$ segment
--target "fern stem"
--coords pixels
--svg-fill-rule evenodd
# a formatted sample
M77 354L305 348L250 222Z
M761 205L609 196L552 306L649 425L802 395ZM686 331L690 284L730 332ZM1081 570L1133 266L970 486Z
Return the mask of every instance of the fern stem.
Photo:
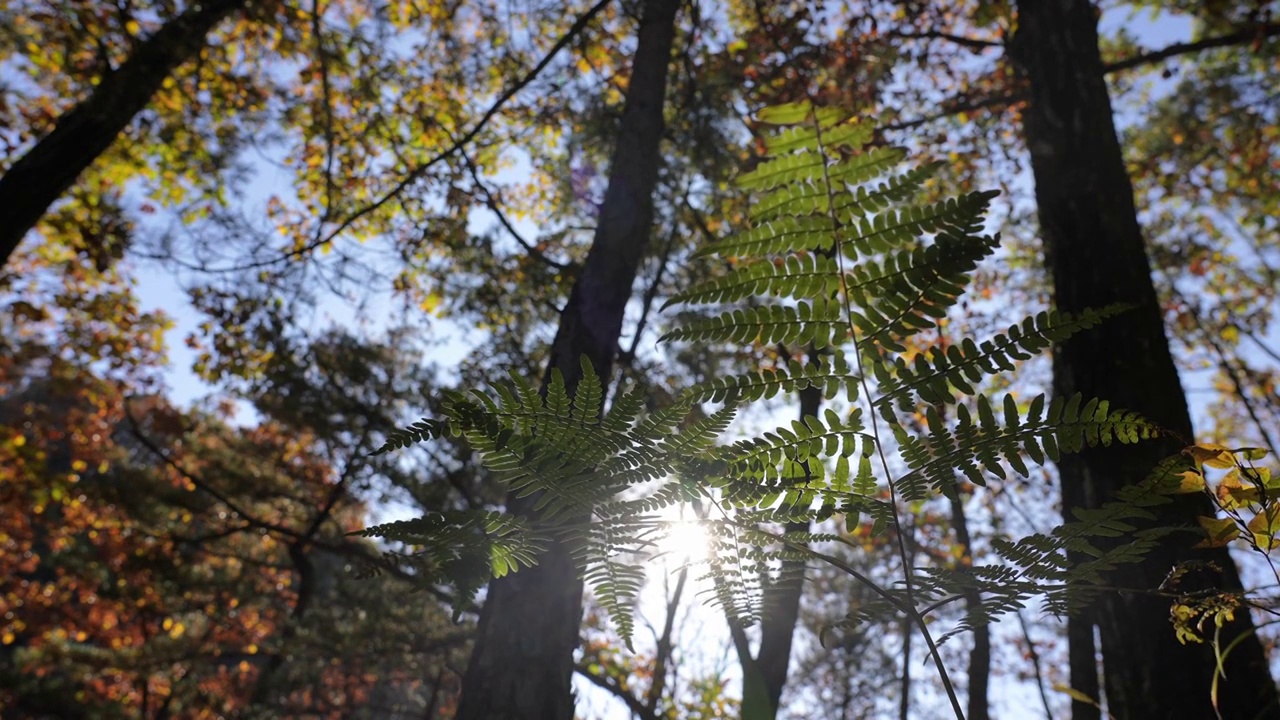
M822 160L820 164L827 198L827 212L832 227L832 251L836 261L840 286L840 293L853 347L862 394L862 401L866 404L870 427L877 454L889 489L893 521L898 548L903 567L903 576L906 601L904 611L917 627L927 646L956 717L964 720L964 711L936 644L920 612L916 609L910 556L907 550L896 492L880 435L879 424L869 385L856 326L853 320L853 308L848 286L842 240L841 225L837 216L834 191L827 162L827 155L823 140L823 128L816 111L816 104L810 99L810 112L814 125L817 151Z

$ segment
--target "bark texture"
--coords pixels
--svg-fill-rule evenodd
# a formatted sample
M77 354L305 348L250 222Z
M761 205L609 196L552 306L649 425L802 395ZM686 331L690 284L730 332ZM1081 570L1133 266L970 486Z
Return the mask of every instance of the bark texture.
M1023 113L1024 133L1032 161L1041 228L1057 309L1069 312L1123 301L1136 308L1056 346L1053 359L1055 393L1103 397L1115 406L1135 410L1188 441L1193 437L1190 417L1170 351L1116 131L1098 47L1097 12L1088 0L1021 0L1011 52L1029 84L1029 106ZM1092 610L1101 636L1107 710L1118 720L1145 718L1214 718L1210 690L1215 663L1209 645L1179 644L1169 623L1169 599L1146 594L1106 593ZM1121 486L1142 479L1160 459L1181 450L1178 438L1094 450L1063 458L1059 465L1065 506L1096 507ZM1280 706L1262 645L1251 635L1229 654L1218 696L1223 718L1280 717ZM1225 550L1192 551L1187 536L1171 536L1140 564L1123 566L1108 579L1126 588L1157 588L1175 563L1191 559L1214 562L1223 569L1218 586L1235 590L1241 585L1234 563ZM1158 525L1193 525L1195 516L1209 512L1207 499L1184 495L1176 505L1163 506ZM1090 641L1088 650L1077 649L1077 672L1085 675L1084 659L1092 655L1092 633L1077 625L1070 634L1074 642ZM1238 612L1236 621L1223 629L1224 643L1254 629L1248 613Z
M247 0L203 0L163 26L139 45L134 53L119 67L107 73L85 99L59 118L54 129L12 165L0 179L0 267L4 266L20 242L51 206L114 141L140 111L144 109L161 85L179 66L198 55L214 27L234 12L246 7Z
M651 234L654 189L657 183L664 126L663 105L679 0L647 0L644 5L629 87L611 165L609 181L591 248L562 313L547 371L560 370L571 393L581 379L580 358L587 355L600 378L610 378L626 306ZM574 711L571 681L581 616L582 584L567 549L556 546L541 557L538 565L491 582L480 618L474 650L463 680L457 720L572 720ZM509 507L513 512L527 511L533 498L517 501L512 497Z

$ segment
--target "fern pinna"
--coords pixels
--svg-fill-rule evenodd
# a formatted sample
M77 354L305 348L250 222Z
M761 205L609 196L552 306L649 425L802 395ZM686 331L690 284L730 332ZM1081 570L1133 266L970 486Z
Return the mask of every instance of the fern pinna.
M673 405L646 414L639 389L623 390L603 415L601 382L586 364L577 398L568 397L558 377L544 399L526 379L513 375L510 385L450 398L441 418L423 421L389 437L382 451L447 435L465 437L501 481L519 492L539 494L537 518L513 518L494 512L369 528L363 534L404 542L472 598L476 565L439 538L460 540L472 559L481 548L494 575L536 562L538 549L551 541L570 544L586 579L629 643L644 557L667 524L657 511L693 499L713 510L704 522L715 551L705 563L716 601L738 623L758 618L771 564L786 557L840 563L812 547L846 540L840 532L780 534L769 529L791 520L844 518L850 525L865 513L883 530L898 523L897 503L952 493L961 478L982 485L989 474L1001 477L1089 445L1139 441L1158 430L1132 413L1110 409L1105 401L1078 398L989 399L975 393L986 378L1006 371L1071 333L1098 323L1122 308L1106 308L1073 317L1046 311L994 337L908 353L907 342L949 314L980 261L994 253L999 239L982 234L984 213L995 192L977 192L926 204L913 201L941 166L931 163L903 169L904 150L872 144L873 128L839 110L796 103L760 111L759 122L776 128L766 137L766 158L736 182L751 197L750 226L700 251L726 259L730 272L679 293L667 305L712 306L668 332L663 342L783 345L813 347L808 360L713 379L688 388ZM1052 607L1065 607L1078 577L1094 577L1102 565L1133 559L1133 546L1094 548L1088 537L1113 535L1163 494L1147 493L1053 535L994 544L1002 563L963 571L914 573L892 588L874 587L887 612L905 613L934 648L924 621L929 610L977 587L985 602L969 609L965 627L1047 593ZM745 405L807 387L844 406L736 442L724 436L735 413ZM1098 563L1077 573L1065 566L1065 551L1089 548ZM925 407L914 430L898 416ZM847 620L855 623L876 608L862 607ZM937 409L954 404L949 422Z

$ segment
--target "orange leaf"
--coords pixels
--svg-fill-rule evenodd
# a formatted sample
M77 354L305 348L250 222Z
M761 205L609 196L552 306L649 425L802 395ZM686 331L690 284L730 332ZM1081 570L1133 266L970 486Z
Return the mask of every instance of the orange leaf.
M1217 488L1216 496L1221 506L1228 510L1240 508L1259 501L1260 494L1256 486L1246 486L1242 481L1238 468L1233 468L1220 482Z

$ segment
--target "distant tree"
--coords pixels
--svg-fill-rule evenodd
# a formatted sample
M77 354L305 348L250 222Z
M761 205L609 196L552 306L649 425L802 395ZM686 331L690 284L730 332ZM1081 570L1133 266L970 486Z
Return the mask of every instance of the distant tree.
M275 717L388 717L393 710L421 715L430 706L444 713L456 698L457 688L442 671L447 662L460 662L472 630L449 622L438 600L409 575L390 579L390 592L354 574L379 556L377 547L344 536L365 521L365 497L377 482L404 480L391 467L360 450L360 440L394 425L406 388L421 388L402 373L404 361L390 350L335 337L303 347L280 344L266 375L275 392L254 408L262 419L252 428L230 423L231 404L224 402L203 410L179 411L154 390L162 316L138 312L129 290L97 279L86 296L73 284L25 294L7 308L21 316L5 322L4 363L0 368L0 506L4 515L0 589L0 701L9 717L83 716L208 717L257 713ZM455 491L441 483L430 490L410 485L411 497L442 502ZM360 404L376 394L378 411Z

